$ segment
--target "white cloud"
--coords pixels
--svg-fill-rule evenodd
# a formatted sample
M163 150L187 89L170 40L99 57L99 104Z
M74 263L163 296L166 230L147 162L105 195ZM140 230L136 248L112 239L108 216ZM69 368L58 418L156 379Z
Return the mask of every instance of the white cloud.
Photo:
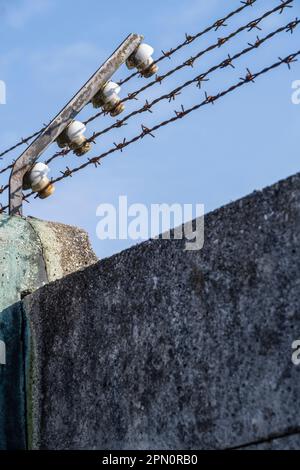
M218 4L218 0L211 0L207 2L196 0L191 0L182 3L182 9L170 9L168 16L159 17L158 22L164 23L164 25L168 27L173 26L188 26L196 21L200 22L207 18L214 10Z
M38 82L38 87L42 90L46 91L48 96L54 93L56 97L58 92L70 96L77 91L102 63L107 56L103 50L91 42L79 41L70 44L48 48L46 51L38 49L37 51L31 52L28 57L33 79ZM39 77L44 77L43 81Z
M9 68L17 64L22 59L23 55L22 50L18 48L13 49L9 50L4 54L0 54L0 67L1 73L5 73Z
M51 0L17 0L13 2L6 2L2 1L0 5L2 14L7 25L15 29L19 29L23 27L32 19L38 15L45 14L49 9L52 5Z
M31 54L30 59L33 65L35 65L41 73L45 74L54 75L66 73L70 74L84 66L89 62L93 62L98 65L99 61L104 58L103 52L92 43L81 41L74 43L49 49L46 51L41 51Z

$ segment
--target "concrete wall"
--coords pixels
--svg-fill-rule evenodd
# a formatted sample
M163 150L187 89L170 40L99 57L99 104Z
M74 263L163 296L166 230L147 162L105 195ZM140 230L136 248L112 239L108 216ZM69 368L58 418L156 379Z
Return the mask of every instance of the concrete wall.
M48 223L31 218L11 217L0 215L0 338L3 353L5 346L5 354L0 362L0 449L21 448L26 447L26 433L25 416L26 412L25 393L25 350L27 346L27 323L23 313L21 298L29 293L46 284L97 261L89 245L87 235L82 230L60 224Z
M161 240L149 241L41 288L23 301L31 336L30 351L26 348L26 356L31 366L26 378L29 446L36 449L216 449L274 446L286 448L299 447L300 414L298 404L300 389L300 368L292 364L292 342L300 337L300 174L206 215L204 248L197 252L184 251L185 242Z
M287 431L287 435L283 435L282 437L276 437L263 440L261 442L250 445L243 448L245 450L300 450L300 429L292 431L290 436Z

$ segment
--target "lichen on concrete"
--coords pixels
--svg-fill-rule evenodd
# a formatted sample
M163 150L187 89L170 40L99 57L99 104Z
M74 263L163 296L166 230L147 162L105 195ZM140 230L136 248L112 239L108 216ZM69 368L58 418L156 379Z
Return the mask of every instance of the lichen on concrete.
M25 385L24 381L26 356L24 349L30 343L26 340L27 334L27 328L20 302L21 298L48 283L95 262L97 260L89 244L87 235L83 230L64 225L45 222L30 218L14 217L0 215L0 339L6 347L6 364L0 364L0 449L17 448L25 448L26 444L25 393ZM33 363L28 360L29 370ZM27 385L31 389L30 379Z
M63 224L43 221L31 217L26 220L31 224L40 240L43 248L43 254L48 275L49 282L59 279L71 273L84 268L98 261L98 260L92 249L86 232L79 228Z

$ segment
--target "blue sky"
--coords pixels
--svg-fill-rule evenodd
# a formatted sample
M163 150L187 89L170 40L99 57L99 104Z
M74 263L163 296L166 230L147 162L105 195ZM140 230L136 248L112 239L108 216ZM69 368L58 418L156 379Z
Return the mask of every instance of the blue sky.
M290 70L285 66L257 80L256 84L243 87L212 106L208 106L157 132L155 140L149 137L106 159L98 170L91 167L58 185L54 196L44 201L36 199L29 205L25 204L25 214L41 218L80 226L88 231L97 255L103 258L130 246L134 241L99 241L96 236L96 207L103 202L117 204L119 195L127 195L129 203L204 203L207 212L294 173L299 170L299 106L291 104L292 82L300 79L299 61ZM135 0L107 2L88 0L84 2L65 0L0 0L1 27L0 38L0 79L5 81L7 88L7 105L0 105L0 132L1 150L36 130L53 117L130 32L143 33L146 42L154 46L156 56L181 42L185 33L195 33L239 6L239 0L228 2L221 0L172 0L145 2ZM208 94L214 94L245 75L247 66L254 72L299 48L299 29L292 35L283 33L235 63L236 67L216 72L205 86ZM140 95L140 102L128 102L128 111L192 78L226 57L228 53L234 54L256 39L257 31L243 33L220 49L204 56L192 68L184 70ZM131 137L139 132L141 123L149 126L171 116L182 104L188 106L202 100L205 92L193 86L186 89L175 102L158 105L153 113L132 120L129 125L99 139L89 156L98 155L126 136ZM228 28L207 34L160 64L160 72L165 72L216 41L217 37L227 34L279 4L279 0L257 0L255 5L227 22ZM260 37L299 16L299 4L295 1L294 9L288 9L281 15L276 14L261 23L263 30L258 32ZM54 177L67 166L78 166L80 159L72 154L50 166ZM113 122L110 117L100 117L88 128L87 136ZM121 92L123 97L141 86L146 79L136 78L124 86ZM20 154L20 149L0 161L2 166ZM79 117L85 118L95 112L89 105ZM124 66L116 75L116 79L125 77L128 72ZM6 184L8 173L1 177L0 184ZM57 150L54 144L47 152L48 156ZM1 201L6 203L6 194Z

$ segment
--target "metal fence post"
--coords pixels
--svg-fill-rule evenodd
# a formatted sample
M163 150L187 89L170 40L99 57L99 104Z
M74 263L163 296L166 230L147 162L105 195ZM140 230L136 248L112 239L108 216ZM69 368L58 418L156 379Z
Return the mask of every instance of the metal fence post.
M30 169L40 156L57 138L76 116L91 100L99 90L112 76L116 71L136 49L143 40L143 36L136 34L130 34L125 40L110 57L95 73L51 122L21 155L15 162L10 176L9 187L9 211L10 215L22 215L22 211L23 193L22 189L24 176Z

